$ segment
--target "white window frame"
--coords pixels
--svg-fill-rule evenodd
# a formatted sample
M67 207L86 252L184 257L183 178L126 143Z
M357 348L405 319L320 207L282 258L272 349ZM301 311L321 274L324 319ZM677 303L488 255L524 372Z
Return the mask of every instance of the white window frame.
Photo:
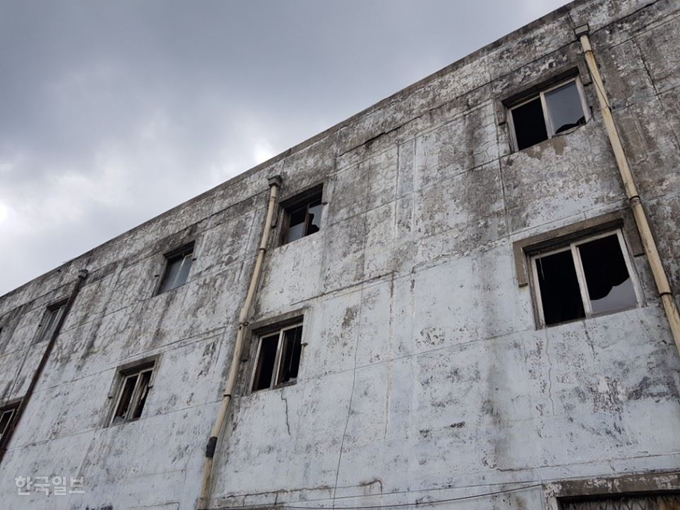
M123 370L118 371L118 384L116 392L116 396L109 421L109 425L116 425L135 421L141 417L133 418L131 416L137 406L142 395L142 375L150 372L149 382L146 386L148 400L148 393L153 386L156 373L156 363L153 361L141 364L138 366ZM138 377L132 392L127 410L123 416L121 421L115 422L117 412L122 400L126 383L129 379L136 376Z
M509 109L509 122L512 142L514 151L519 151L514 122L513 111L518 108L534 101L537 97L540 98L544 120L548 137L547 139L552 139L555 135L555 131L552 124L548 110L545 94L562 87L575 81L586 123L590 121L590 112L585 97L585 93L580 77L576 76L546 88L522 101L512 105Z
M257 392L293 384L297 381L297 377L287 382L278 382L280 376L282 351L283 351L284 337L285 332L300 327L302 328L302 333L304 336L304 329L302 321L294 324L277 329L275 328L269 332L258 335L258 345L255 358L255 363L252 371L250 385L250 392ZM268 388L261 388L257 390L253 389L254 384L260 362L260 356L262 345L262 339L274 336L278 332L277 347L272 375ZM302 364L302 360L305 343L301 340L302 347L298 369Z
M619 242L619 246L634 289L636 304L624 310L636 308L642 303L642 295L640 285L633 267L621 228L579 239L554 250L534 253L530 257L530 263L532 278L532 286L535 298L535 306L538 313L540 328L550 327L574 321L567 321L546 325L542 303L542 298L539 280L537 259L563 252L571 251L585 315L585 318L576 320L582 320L590 318L619 312L623 310L616 310L593 313L584 270L578 249L578 246L603 238L608 237L615 234Z

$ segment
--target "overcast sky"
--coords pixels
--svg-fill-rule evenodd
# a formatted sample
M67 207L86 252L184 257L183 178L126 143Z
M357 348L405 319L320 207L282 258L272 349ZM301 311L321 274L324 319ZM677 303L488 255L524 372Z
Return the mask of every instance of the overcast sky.
M568 2L561 0L374 0L126 1L0 0L0 285L1 295L78 255L306 139L513 30Z

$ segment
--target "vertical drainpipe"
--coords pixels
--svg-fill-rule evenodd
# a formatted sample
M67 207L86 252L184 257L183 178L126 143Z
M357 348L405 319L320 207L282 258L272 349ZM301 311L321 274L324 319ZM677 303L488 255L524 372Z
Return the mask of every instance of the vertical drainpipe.
M83 269L78 272L78 279L64 307L64 310L55 327L50 337L39 364L23 397L10 426L2 438L2 443L0 446L0 463L3 459L12 436L17 427L28 404L32 396L38 381L41 377L57 338L79 292L89 274L88 269Z
M219 436L223 428L231 403L243 347L244 336L248 323L248 318L257 288L267 247L277 201L278 193L282 180L280 176L275 176L268 179L270 190L267 213L263 232L258 250L254 269L246 297L239 316L239 321L232 359L226 385L224 389L217 416L211 431L205 452L200 493L196 506L200 510L207 509L210 501L212 486L212 472L215 452Z
M653 275L670 327L676 347L680 353L680 315L666 274L645 212L616 127L613 118L610 105L605 92L604 86L589 39L589 28L587 24L575 29L575 34L579 38L590 74L594 83L604 123L629 202Z

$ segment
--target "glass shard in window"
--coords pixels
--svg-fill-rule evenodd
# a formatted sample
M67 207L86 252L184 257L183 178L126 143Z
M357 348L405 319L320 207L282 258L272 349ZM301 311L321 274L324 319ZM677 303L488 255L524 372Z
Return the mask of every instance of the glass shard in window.
M299 196L288 200L288 205L282 204L284 212L284 216L283 227L281 235L281 244L286 244L315 233L319 231L321 227L322 207L322 197L323 187L320 185L303 193Z
M562 132L586 122L577 85L574 80L564 85L549 92L545 93L545 99L552 127L555 134Z
M571 252L568 250L535 259L545 324L549 325L586 317L582 302L578 280Z
M291 242L306 236L306 225L307 205L290 213L289 226L288 231L287 242Z
M578 247L582 263L593 313L610 312L635 307L637 303L634 287L625 262L617 235L612 235L583 244Z

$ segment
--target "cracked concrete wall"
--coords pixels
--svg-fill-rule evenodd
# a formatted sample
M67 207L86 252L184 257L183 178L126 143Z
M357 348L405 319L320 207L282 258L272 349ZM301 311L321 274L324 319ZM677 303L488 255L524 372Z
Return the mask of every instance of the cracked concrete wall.
M81 267L90 271L1 466L0 488L10 508L193 508L199 487L201 460L231 359L238 313L246 292L264 222L269 175L283 175L282 201L323 181L325 202L320 232L278 248L273 234L251 323L271 320L297 310L304 314L304 349L297 383L283 388L250 392L256 344L252 342L241 370L232 412L216 454L213 506L370 506L415 503L460 508L544 508L556 482L627 475L626 482L602 484L620 492L644 482L651 488L680 488L676 479L648 478L680 468L678 358L644 257L632 249L644 300L636 309L543 329L537 328L530 287L518 286L512 243L627 207L625 196L573 28L586 22L627 152L675 291L680 292L679 88L680 4L659 0L579 0L517 31L291 150L131 231L0 298L0 394L6 403L24 395L46 345L34 343L45 307L68 296ZM519 152L513 152L501 100L567 69L578 69L593 116L585 126ZM107 427L113 385L119 366L157 354L156 379L140 420ZM85 495L16 497L15 476L83 476ZM166 252L194 240L194 263L186 285L154 297Z

